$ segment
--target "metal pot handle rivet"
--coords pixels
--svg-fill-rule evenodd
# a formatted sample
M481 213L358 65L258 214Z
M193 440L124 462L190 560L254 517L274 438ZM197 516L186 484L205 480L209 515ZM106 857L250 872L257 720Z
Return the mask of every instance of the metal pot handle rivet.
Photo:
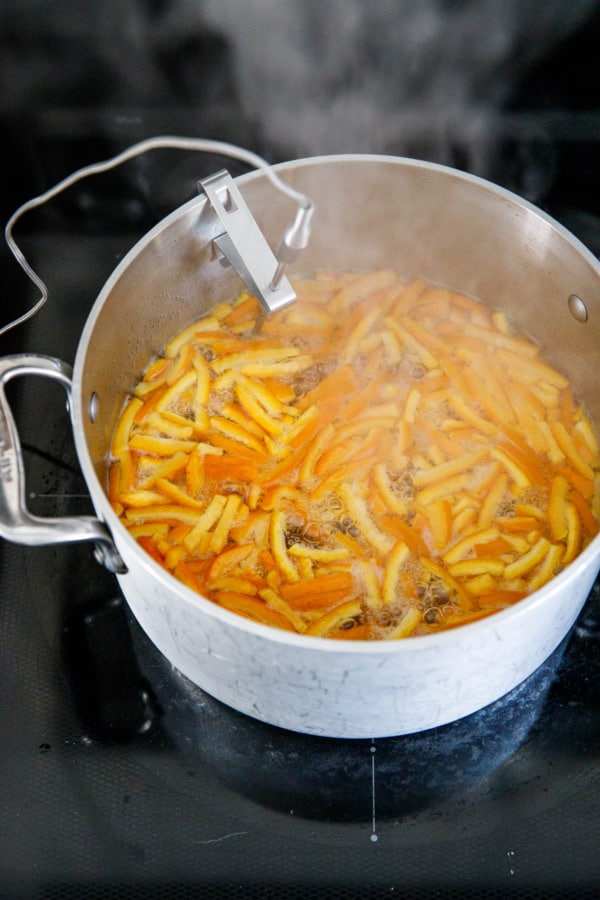
M588 318L588 310L584 301L576 294L571 294L568 298L568 307L571 314L575 320L581 323L587 322Z
M89 415L89 420L91 424L95 423L98 415L100 402L97 394L94 390L90 396L88 413Z

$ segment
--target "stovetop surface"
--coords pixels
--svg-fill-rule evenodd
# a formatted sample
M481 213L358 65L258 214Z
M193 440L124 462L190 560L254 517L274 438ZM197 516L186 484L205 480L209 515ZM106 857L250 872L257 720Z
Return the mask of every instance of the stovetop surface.
M96 563L88 546L26 548L1 544L0 716L3 723L0 761L1 895L45 898L166 896L179 897L529 896L596 897L600 883L598 791L600 776L600 588L596 585L573 632L533 676L496 704L457 723L417 735L369 741L337 741L297 735L250 720L206 696L170 667L130 617L115 580ZM111 235L58 229L51 218L25 237L30 261L46 276L51 300L32 321L4 339L3 353L23 348L72 360L85 317L101 283L136 236L119 226ZM62 387L27 378L8 386L24 447L29 507L40 515L87 513L93 511L72 444Z
M88 546L26 548L0 541L0 896L65 900L93 898L247 898L461 897L592 898L600 894L600 585L597 581L573 630L542 667L506 697L462 721L413 736L348 742L297 735L260 723L227 709L180 676L150 643L130 615L115 580L96 563ZM195 193L195 181L224 164L219 160L190 160L168 153L71 193L28 219L18 234L29 260L49 285L49 303L28 323L0 338L0 354L24 351L50 354L72 363L84 321L101 287L125 252L160 216ZM600 106L565 109L562 102L530 109L531 95L495 123L502 138L490 176L545 207L600 255L600 195L597 190ZM40 107L30 132L17 131L24 120L9 117L14 176L6 188L11 208L84 163L101 159L146 135L178 130L165 112L144 110L128 115ZM29 509L40 515L85 514L93 511L73 446L62 387L27 377L7 386L23 442ZM4 247L0 252L4 323L23 311L36 295ZM246 122L221 111L202 135L244 142ZM251 149L265 151L258 138Z

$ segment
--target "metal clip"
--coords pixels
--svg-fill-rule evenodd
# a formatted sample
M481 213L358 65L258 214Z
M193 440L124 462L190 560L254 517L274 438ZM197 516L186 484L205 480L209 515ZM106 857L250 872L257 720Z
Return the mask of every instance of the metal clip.
M224 229L222 233L214 238L214 242L267 312L272 313L292 303L297 297L286 276L282 275L280 265L229 173L224 169L198 182Z

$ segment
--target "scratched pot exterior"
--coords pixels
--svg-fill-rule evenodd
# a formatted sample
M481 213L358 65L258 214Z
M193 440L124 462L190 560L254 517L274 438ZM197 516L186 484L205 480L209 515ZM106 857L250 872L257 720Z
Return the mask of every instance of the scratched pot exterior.
M285 728L318 735L364 738L415 732L456 720L501 697L534 671L561 641L579 614L600 567L600 537L550 584L509 610L449 632L395 642L340 642L288 634L244 619L218 607L181 585L145 554L117 520L104 493L104 467L111 434L123 400L150 357L159 352L166 340L217 302L237 294L242 284L219 260L211 242L219 228L205 201L199 197L172 213L130 251L105 285L86 323L75 362L72 411L78 455L99 517L107 523L129 571L118 579L129 606L150 638L174 666L207 692L244 713ZM388 157L338 156L293 162L277 167L280 177L314 199L317 208L310 247L296 264L297 274L308 274L316 268L365 269L388 267L475 295L486 304L506 310L519 327L540 340L551 362L567 374L595 420L600 420L600 399L596 396L600 309L600 267L594 257L566 231L526 202L484 181L440 166ZM253 173L236 181L270 244L275 245L294 212L293 203L275 191L262 174ZM579 323L569 312L568 297L574 293L585 301L588 321ZM89 412L92 393L98 397L98 412L92 423Z

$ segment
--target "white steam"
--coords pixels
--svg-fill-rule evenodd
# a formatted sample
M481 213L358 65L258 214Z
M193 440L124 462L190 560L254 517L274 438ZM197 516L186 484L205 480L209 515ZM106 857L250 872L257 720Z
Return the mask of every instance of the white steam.
M235 49L236 81L244 114L260 124L267 144L298 155L338 152L392 152L418 155L423 143L431 154L443 159L445 145L458 141L468 153L480 153L468 161L475 172L484 166L486 131L495 112L503 106L524 71L583 22L594 5L594 0L438 0L210 0L205 0L202 13L207 23L227 35Z

